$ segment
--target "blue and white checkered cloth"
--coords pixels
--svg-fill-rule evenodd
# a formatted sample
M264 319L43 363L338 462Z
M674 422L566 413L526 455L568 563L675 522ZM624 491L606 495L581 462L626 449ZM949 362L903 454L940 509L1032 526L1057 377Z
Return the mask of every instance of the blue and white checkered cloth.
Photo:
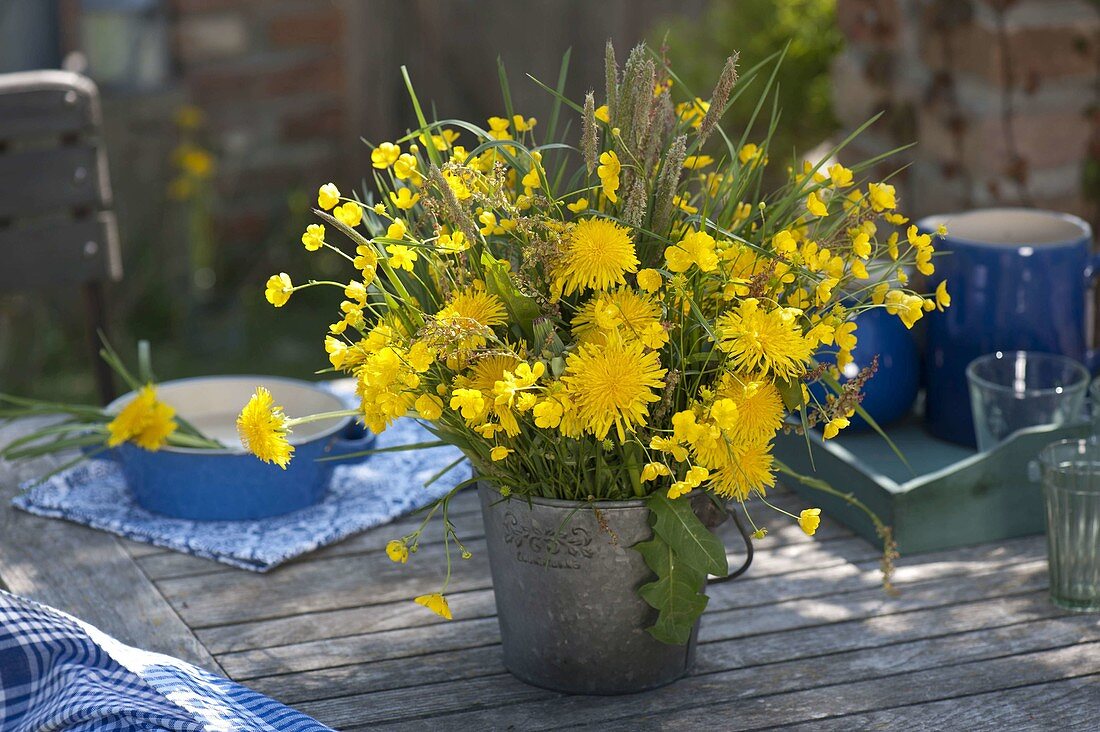
M14 498L14 506L38 515L71 520L142 542L153 544L262 573L288 560L370 528L384 524L431 503L471 476L470 464L464 462L427 487L423 485L462 455L455 447L440 447L423 450L379 453L362 462L335 466L325 498L318 504L283 516L251 521L196 521L168 518L145 510L134 502L118 464L105 460L88 460L37 485L28 482L26 492ZM436 439L412 418L399 419L377 438L375 449L431 441Z
M332 732L330 728L263 695L177 659L129 647L93 627L58 610L0 591L0 730L7 732L148 732L152 730L196 732Z

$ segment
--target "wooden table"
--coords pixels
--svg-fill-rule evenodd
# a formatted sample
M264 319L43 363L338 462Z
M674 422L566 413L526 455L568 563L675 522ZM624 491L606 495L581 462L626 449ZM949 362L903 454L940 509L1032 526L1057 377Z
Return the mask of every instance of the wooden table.
M439 533L429 526L427 542L405 567L393 563L383 554L386 541L407 531L414 518L362 534L263 575L127 541L79 526L25 515L7 505L18 479L44 471L43 463L0 466L0 578L11 590L66 610L135 646L172 653L236 679L343 730L370 728L460 730L595 727L602 729L768 729L780 727L834 730L1100 730L1100 616L1064 614L1049 603L1043 537L1033 537L902 558L895 577L901 596L889 598L880 587L879 551L827 519L813 540L761 507L754 515L773 529L758 545L756 562L746 577L712 588L692 676L658 691L629 697L567 697L526 685L510 677L502 665L480 515L472 492L457 497L452 516L475 556L458 565L448 596L456 619L446 623L409 599L438 589L444 571ZM16 424L0 429L1 444L26 427ZM776 502L793 509L799 504L793 494L779 494Z

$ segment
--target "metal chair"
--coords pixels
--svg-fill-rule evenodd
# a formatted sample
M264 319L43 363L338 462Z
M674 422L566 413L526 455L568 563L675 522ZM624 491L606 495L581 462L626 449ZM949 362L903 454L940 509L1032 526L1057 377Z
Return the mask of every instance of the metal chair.
M44 70L0 75L0 291L76 285L82 287L88 340L99 397L107 402L114 394L111 370L98 358L99 344L97 332L105 327L103 283L121 279L122 266L106 158L101 132L102 124L98 90L92 80L71 72Z

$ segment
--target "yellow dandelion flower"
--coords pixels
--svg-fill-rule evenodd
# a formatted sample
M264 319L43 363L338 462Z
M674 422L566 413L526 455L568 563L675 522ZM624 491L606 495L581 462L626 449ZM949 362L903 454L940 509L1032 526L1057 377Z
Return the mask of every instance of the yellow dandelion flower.
M244 448L265 462L271 462L285 470L294 452L294 446L286 441L290 431L282 406L275 405L275 397L262 386L257 386L256 390L237 418L237 430Z
M176 410L157 399L155 388L151 385L145 385L137 394L107 425L109 433L108 446L114 447L126 441L132 441L140 447L150 451L156 451L165 445L169 436L177 430L178 424L173 419Z
M641 342L626 341L612 335L604 345L581 344L576 352L569 355L562 381L581 418L596 437L603 439L614 424L620 440L625 440L625 434L646 423L649 404L660 400L656 391L662 387L666 370L660 367L660 361L656 352L647 352Z
M809 508L801 511L798 520L798 524L807 535L813 536L820 524L821 509L817 508Z
M814 344L804 336L795 316L797 309L778 308L768 311L764 310L755 298L747 298L737 307L720 316L717 322L720 348L730 354L731 363L739 371L754 372L769 371L782 378L793 378L802 374L813 353Z
M285 469L290 461L295 448L286 440L289 433L288 421L282 407L274 404L274 398L268 390L261 386L256 391L242 410L237 420L237 428L243 446L250 452L265 462L276 464Z
M737 408L737 418L731 429L731 436L737 444L758 444L770 441L781 427L786 412L780 393L773 383L742 376L740 379L730 375L724 378L718 393L720 397L729 398Z
M566 295L589 288L605 291L614 285L625 284L625 273L636 271L639 264L629 230L610 220L597 218L580 220L569 233L558 271L558 279Z
M490 328L507 323L507 314L503 302L495 295L476 287L471 287L457 293L434 317L439 323L452 326L466 334L457 343L458 349L469 350L482 347L486 344Z
M711 488L720 496L741 500L745 500L753 490L763 494L775 484L775 479L770 442L754 445L749 445L736 452L736 458L711 475Z
M414 598L414 602L425 607L435 613L448 620L452 620L452 614L446 599L441 593L432 593Z
M586 343L604 344L608 332L618 329L624 337L644 340L643 335L647 333L649 326L660 323L661 307L649 297L626 288L607 293L601 293L589 299L572 319L572 330L578 341Z

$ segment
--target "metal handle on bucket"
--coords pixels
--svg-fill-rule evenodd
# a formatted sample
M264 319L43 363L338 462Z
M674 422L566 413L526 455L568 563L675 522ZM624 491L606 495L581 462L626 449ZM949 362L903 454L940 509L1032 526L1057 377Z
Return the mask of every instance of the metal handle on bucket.
M736 578L745 573L751 565L754 557L754 548L752 542L751 534L745 528L735 510L732 510L727 506L725 510L728 516L732 518L745 544L746 550L746 558L740 567L735 571L730 573L724 577L716 577L708 580L708 584L716 584L728 581Z

